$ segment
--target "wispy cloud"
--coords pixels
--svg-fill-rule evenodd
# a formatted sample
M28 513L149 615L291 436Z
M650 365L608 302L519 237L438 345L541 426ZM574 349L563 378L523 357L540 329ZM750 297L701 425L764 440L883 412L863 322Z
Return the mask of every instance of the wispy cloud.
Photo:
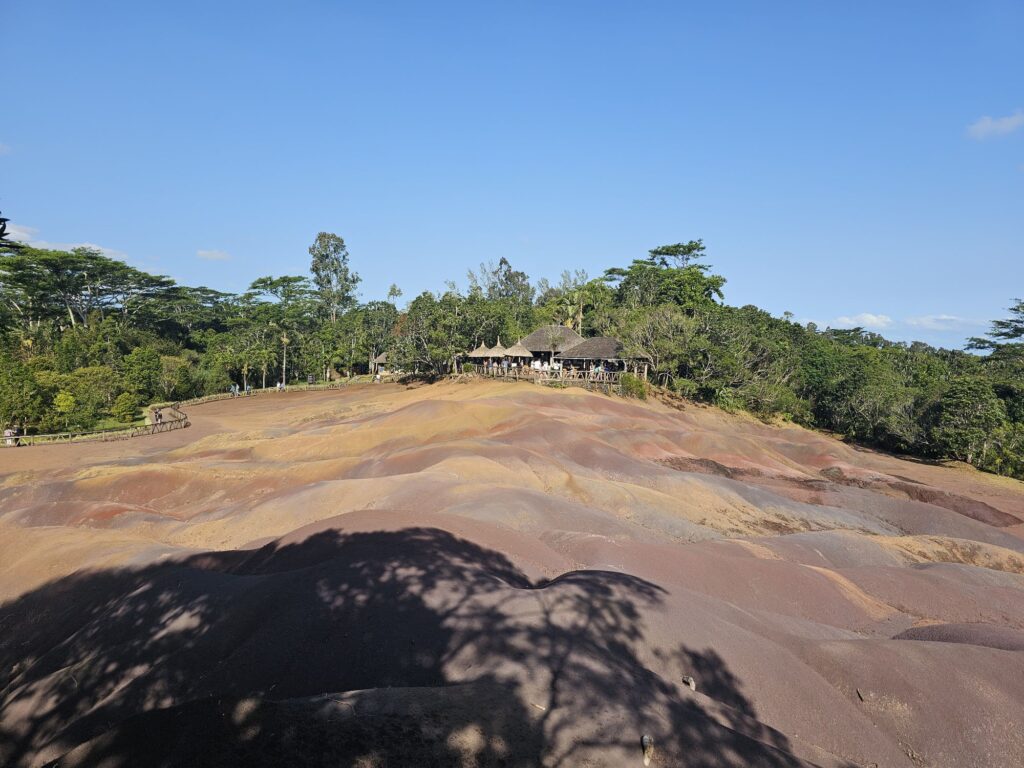
M892 318L887 315L870 313L866 312L851 316L839 316L830 324L834 327L845 328L859 327L871 329L883 329L891 326L893 322Z
M196 255L199 259L211 261L226 261L232 258L230 254L224 251L215 249L207 250L201 249L197 251Z
M35 238L39 231L37 228L12 223L8 224L8 239L26 244L34 248L66 251L81 247L96 250L110 258L123 260L127 257L124 252L94 243L88 242L54 242Z
M1011 134L1024 126L1024 110L1018 109L1013 114L1001 117L983 116L967 127L967 134L973 139L980 140Z
M986 325L985 321L976 320L948 314L932 314L908 318L904 321L906 325L923 330L936 331L952 331L963 330Z
M8 224L8 239L23 243L30 243L38 231L37 229L30 227L19 225L12 222Z
M12 150L10 146L0 141L0 156L10 154Z
M39 240L41 241L32 241L28 244L35 248L65 251L67 251L77 248L86 248L98 251L109 258L125 261L127 255L122 251L94 243L88 242L62 243Z

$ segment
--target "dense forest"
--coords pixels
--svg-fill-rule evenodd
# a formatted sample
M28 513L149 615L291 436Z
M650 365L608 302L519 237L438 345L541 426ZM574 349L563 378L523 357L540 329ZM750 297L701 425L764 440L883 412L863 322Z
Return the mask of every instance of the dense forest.
M86 248L63 252L5 243L0 249L0 424L30 430L82 429L134 420L143 404L227 391L233 383L253 387L363 373L378 354L386 351L392 364L431 376L457 371L462 354L482 342L513 341L543 323L562 323L582 333L615 336L624 343L627 355L648 361L652 383L694 400L829 430L853 441L926 458L963 460L985 470L1024 478L1024 302L1018 300L1005 319L996 320L987 336L967 342L972 352L893 342L862 329L824 330L773 316L753 306L733 307L724 302L725 278L710 271L701 240L664 246L592 280L585 272L564 272L558 284L532 280L504 259L469 272L465 288L450 282L441 293L423 292L401 307L401 290L393 285L386 298L362 303L343 239L321 232L310 249L310 275L258 278L242 295L179 285Z

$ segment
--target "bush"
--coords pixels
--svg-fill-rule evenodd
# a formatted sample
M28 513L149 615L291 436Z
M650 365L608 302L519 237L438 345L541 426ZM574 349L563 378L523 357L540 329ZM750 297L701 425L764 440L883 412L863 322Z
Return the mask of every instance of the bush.
M676 393L685 398L693 400L699 396L699 387L697 383L690 379L682 378L676 378L673 382L672 388Z
M620 381L621 391L623 396L646 400L647 396L647 385L645 381L635 375L628 373L624 373L621 377Z
M129 392L125 392L117 397L111 410L113 416L123 423L129 423L134 420L139 404L137 396Z
M734 413L743 409L743 402L735 390L728 388L723 388L716 393L713 401L716 406L728 412Z
M462 372L466 374L475 373L475 366L470 363L463 363L462 368Z

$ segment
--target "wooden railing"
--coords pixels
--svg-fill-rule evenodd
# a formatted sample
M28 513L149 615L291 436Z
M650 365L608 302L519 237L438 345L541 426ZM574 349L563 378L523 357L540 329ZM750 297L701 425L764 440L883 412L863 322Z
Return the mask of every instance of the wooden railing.
M305 382L288 384L283 389L279 389L276 385L263 388L251 388L247 391L242 390L237 394L226 392L212 394L178 402L179 406L194 406L211 402L285 392L294 392L321 391L342 389L357 383L367 383L373 381L373 377L368 375L361 375L332 381L310 384ZM381 374L381 381L391 381L395 379L397 374ZM162 407L167 407L167 404L155 404L149 408Z
M361 381L372 381L371 377L355 377L320 383L297 383L288 385L281 391L277 387L253 388L236 394L229 392L219 393L177 402L159 403L148 406L148 423L141 425L113 429L39 434L26 434L0 437L0 448L53 444L87 442L108 442L167 432L188 427L190 423L182 408L223 400L256 396L262 394L293 391L318 391L340 389ZM154 415L158 409L164 414L158 423ZM393 374L384 374L380 380L393 380Z
M476 364L467 364L462 367L464 372L483 377L511 381L527 381L547 386L560 387L576 386L608 393L621 392L621 378L624 372L618 371L576 369L542 370L520 366L515 367L493 366L488 367Z
M106 442L130 439L136 437L162 433L189 427L190 423L187 414L180 410L180 403L161 406L161 419L157 422L151 409L149 423L129 427L100 430L5 436L0 439L0 447L17 447L50 444L89 442ZM163 415L166 410L169 414Z

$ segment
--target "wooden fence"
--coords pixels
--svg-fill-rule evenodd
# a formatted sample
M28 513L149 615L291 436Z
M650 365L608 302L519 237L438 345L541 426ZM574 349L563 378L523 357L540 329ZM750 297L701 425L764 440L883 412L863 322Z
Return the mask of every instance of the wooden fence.
M371 381L370 377L358 377L316 384L301 383L288 385L283 391L273 387L243 391L238 394L224 392L172 403L158 403L148 406L148 423L130 427L101 430L6 436L0 437L0 448L53 444L88 442L108 442L161 433L189 427L191 423L182 408L223 400L249 397L284 391L319 391L343 388L359 381ZM154 414L157 409L165 414L160 422L156 422ZM381 381L395 378L390 374L382 376Z
M269 394L277 394L283 392L301 392L335 390L344 388L357 383L368 383L374 380L372 376L357 376L350 378L340 379L334 381L310 384L306 383L295 383L289 384L282 390L275 386L263 388L251 388L247 391L241 391L237 394L230 392L225 392L208 395L178 402L178 406L193 406L213 402L231 399L251 397ZM397 377L392 374L383 374L380 381L392 381ZM153 408L170 407L171 403L158 403L148 407Z
M180 409L180 404L170 404L161 407L161 421L156 421L151 410L149 423L130 427L102 430L7 436L0 438L0 447L16 447L51 444L90 442L106 442L130 439L136 437L167 432L190 427L188 416ZM165 411L170 411L169 417L162 414Z

